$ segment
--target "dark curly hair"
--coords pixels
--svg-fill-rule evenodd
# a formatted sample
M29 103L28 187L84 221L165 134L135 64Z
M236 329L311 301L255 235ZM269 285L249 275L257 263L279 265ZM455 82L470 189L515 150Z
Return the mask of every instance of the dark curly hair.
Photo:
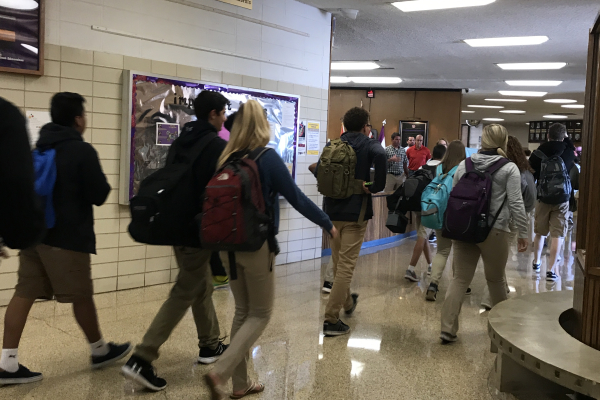
M533 173L534 172L529 163L526 157L522 146L517 138L513 136L509 135L508 137L507 150L507 155L509 159L515 163L521 173L528 170Z
M363 127L369 123L369 112L359 107L355 107L346 112L343 118L343 123L345 127L348 132L360 132L363 128Z

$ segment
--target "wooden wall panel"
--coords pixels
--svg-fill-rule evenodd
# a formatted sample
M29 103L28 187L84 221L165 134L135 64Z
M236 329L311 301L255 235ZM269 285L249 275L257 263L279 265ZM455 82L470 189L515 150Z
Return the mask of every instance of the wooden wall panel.
M429 91L391 90L375 90L376 97L372 99L366 98L366 91L362 89L358 90L331 89L328 129L328 138L333 139L339 137L341 129L341 120L345 112L352 107L362 106L371 113L371 124L380 132L382 120L387 120L386 131L386 144L391 144L391 133L399 131L398 126L400 120L421 120L430 122L430 137L428 146L431 150L440 137L445 137L450 141L459 138L462 94L458 92Z

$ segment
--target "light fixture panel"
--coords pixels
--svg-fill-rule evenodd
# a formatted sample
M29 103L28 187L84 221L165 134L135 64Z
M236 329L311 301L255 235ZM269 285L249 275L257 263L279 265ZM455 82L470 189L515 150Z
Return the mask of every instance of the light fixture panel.
M466 39L462 41L464 42L472 47L488 47L509 46L538 45L544 43L550 39L546 36L528 36L524 37L506 37L492 38L470 39Z
M568 64L563 62L549 62L547 63L501 63L495 64L499 67L504 70L556 70L564 68Z
M404 12L426 11L435 10L470 7L483 6L488 5L495 2L497 0L415 0L411 1L407 1L393 2L392 5Z
M501 90L503 91L499 91L500 94L506 96L512 96L531 97L541 97L545 96L549 92L528 91L507 91Z

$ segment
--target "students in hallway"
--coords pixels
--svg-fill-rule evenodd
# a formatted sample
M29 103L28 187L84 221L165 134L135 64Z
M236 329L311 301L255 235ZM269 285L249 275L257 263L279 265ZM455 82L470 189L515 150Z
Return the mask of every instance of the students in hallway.
M399 187L400 187L408 175L408 160L404 149L400 145L401 138L399 133L396 132L392 134L392 144L385 149L387 160L387 172L386 185L384 191L387 192L394 192Z
M248 375L249 350L265 329L270 319L273 307L275 278L273 268L277 248L275 236L278 232L279 220L279 202L277 194L281 194L286 200L304 216L330 233L335 241L338 232L326 214L304 195L296 185L281 158L273 149L266 149L257 161L265 204L273 218L273 236L265 242L260 250L252 252L235 252L234 256L237 279L232 279L230 285L236 304L229 348L217 362L212 371L204 377L211 391L213 400L224 398L224 387L231 378L233 382L233 393L230 398L240 398L246 395L264 391L264 384L252 382ZM270 139L270 128L262 107L256 100L250 100L241 106L232 130L230 140L219 160L220 167L232 156L239 156L239 152L248 152L266 146ZM230 276L232 267L228 252L221 252L221 257ZM377 145L384 152L376 141L368 141Z
M569 172L573 166L575 155L575 147L568 137L565 125L556 123L550 127L547 136L548 142L541 144L537 150L533 152L529 159L530 164L534 171L534 176L537 180L538 190L538 197L535 209L535 216L534 233L535 231L533 269L536 274L540 273L542 251L546 237L550 235L550 252L547 264L546 281L553 282L559 278L556 272L558 255L567 232L567 215L569 211L569 200L572 188L570 183ZM563 170L553 174L556 178L552 184L541 176L544 163L548 167L553 166L554 170ZM558 162L553 162L558 157L562 160L563 166ZM561 183L559 188L556 182Z
M409 148L414 146L415 144L415 137L413 136L409 136L407 139L407 146L403 147L403 148L405 151L406 152Z
M56 168L55 180L43 180L44 185L49 185L52 198L46 198L45 218L48 229L40 244L22 250L19 255L18 282L5 314L3 348L0 360L0 385L26 383L42 380L42 373L32 372L18 363L18 347L31 307L36 299L55 299L62 303L71 303L76 320L83 331L90 345L92 369L104 367L126 356L131 350L130 343L118 344L105 342L100 330L93 295L90 254L96 254L94 228L93 205L99 206L104 203L111 189L103 172L96 152L92 146L84 141L82 135L87 125L83 97L75 93L56 93L51 100L51 114L52 122L43 126L36 147L48 156L46 165L48 169ZM56 156L50 157L54 150Z
M428 240L432 230L425 227L421 224L421 213L416 211L417 236L417 240L414 246L412 256L408 267L405 274L405 279L414 282L420 281L415 270L415 269L422 252L424 255L428 266L427 269L427 273L431 275L432 261L431 249ZM437 167L442 161L446 152L446 148L442 145L436 145L434 149L433 158L420 168L431 171L431 177L435 177L436 173Z
M347 198L343 199L324 198L323 208L339 232L339 236L332 239L331 244L334 275L334 281L326 308L323 329L324 334L328 336L348 334L351 328L339 318L340 312L343 308L346 315L351 315L356 307L358 295L350 293L350 286L356 264L364 238L368 220L373 217L372 194L382 191L385 187L387 168L387 161L385 151L377 141L369 140L367 126L369 122L369 113L364 109L356 107L351 109L344 115L343 122L347 130L340 138L350 144L356 153L357 160L354 178L366 182L370 181L370 168L373 164L375 171L374 183L368 187L363 184L364 194L354 194Z
M423 135L417 135L415 141L415 145L406 150L407 155L409 162L409 175L411 175L421 167L427 163L427 161L431 159L431 153L428 148L423 145Z
M439 290L439 284L449 256L452 246L452 240L443 237L441 228L435 230L437 238L437 251L432 263L430 283L426 293L426 300L431 301L435 301ZM464 144L460 140L455 140L449 145L440 165L435 172L438 177L440 174L447 175L448 178L453 177L458 166L466 157ZM451 185L448 189L448 194L452 189ZM452 185L454 181L448 182ZM434 149L434 157L435 155L435 147Z
M152 364L159 356L159 349L169 337L174 329L191 307L198 335L199 354L198 361L203 364L214 363L228 347L219 340L220 330L212 299L213 287L212 275L209 266L212 251L201 249L199 235L185 239L195 246L174 246L174 252L180 272L167 300L162 305L143 338L141 343L136 346L133 354L122 369L124 375L151 390L156 391L164 389L167 384L166 380L158 376ZM213 137L203 151L193 162L194 195L197 200L197 209L185 210L192 220L202 209L202 195L208 182L215 173L218 160L227 143L217 135L226 119L225 112L228 100L219 92L202 91L194 101L194 110L198 120L185 124L180 135L171 146L168 157L174 163L186 163L196 144L209 134Z
M484 271L490 294L492 306L507 299L505 276L505 269L508 258L510 229L509 222L512 216L518 230L518 249L520 253L528 248L527 229L527 221L521 193L521 177L516 164L508 162L492 175L492 188L488 223L492 228L484 242L474 243L457 240L453 240L454 256L454 273L442 309L440 338L443 343L456 342L459 326L459 317L465 293L473 278L479 259L483 260ZM508 135L507 129L500 125L495 124L484 127L482 135L482 150L470 157L475 169L479 171L486 171L506 156ZM466 161L461 161L454 177L454 190L466 171Z

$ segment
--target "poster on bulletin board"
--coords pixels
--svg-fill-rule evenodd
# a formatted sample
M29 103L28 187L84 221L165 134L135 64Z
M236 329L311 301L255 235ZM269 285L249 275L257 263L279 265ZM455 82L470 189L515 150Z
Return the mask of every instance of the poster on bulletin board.
M306 129L306 149L307 155L319 155L320 147L320 126L319 122L312 122L308 121Z
M297 134L298 130L299 104L300 100L298 96L219 84L213 84L139 73L125 70L123 90L123 107L121 165L119 203L126 205L137 192L141 181L164 166L170 146L178 137L180 129L187 123L196 120L192 102L202 90L218 91L229 100L230 104L226 108L226 116L237 111L242 104L251 99L258 101L264 108L271 130L271 139L268 146L274 148L281 157L288 168L293 178L295 178ZM228 132L220 132L220 136L228 138Z
M252 6L253 0L219 0L219 1L237 6L249 9L252 9Z

